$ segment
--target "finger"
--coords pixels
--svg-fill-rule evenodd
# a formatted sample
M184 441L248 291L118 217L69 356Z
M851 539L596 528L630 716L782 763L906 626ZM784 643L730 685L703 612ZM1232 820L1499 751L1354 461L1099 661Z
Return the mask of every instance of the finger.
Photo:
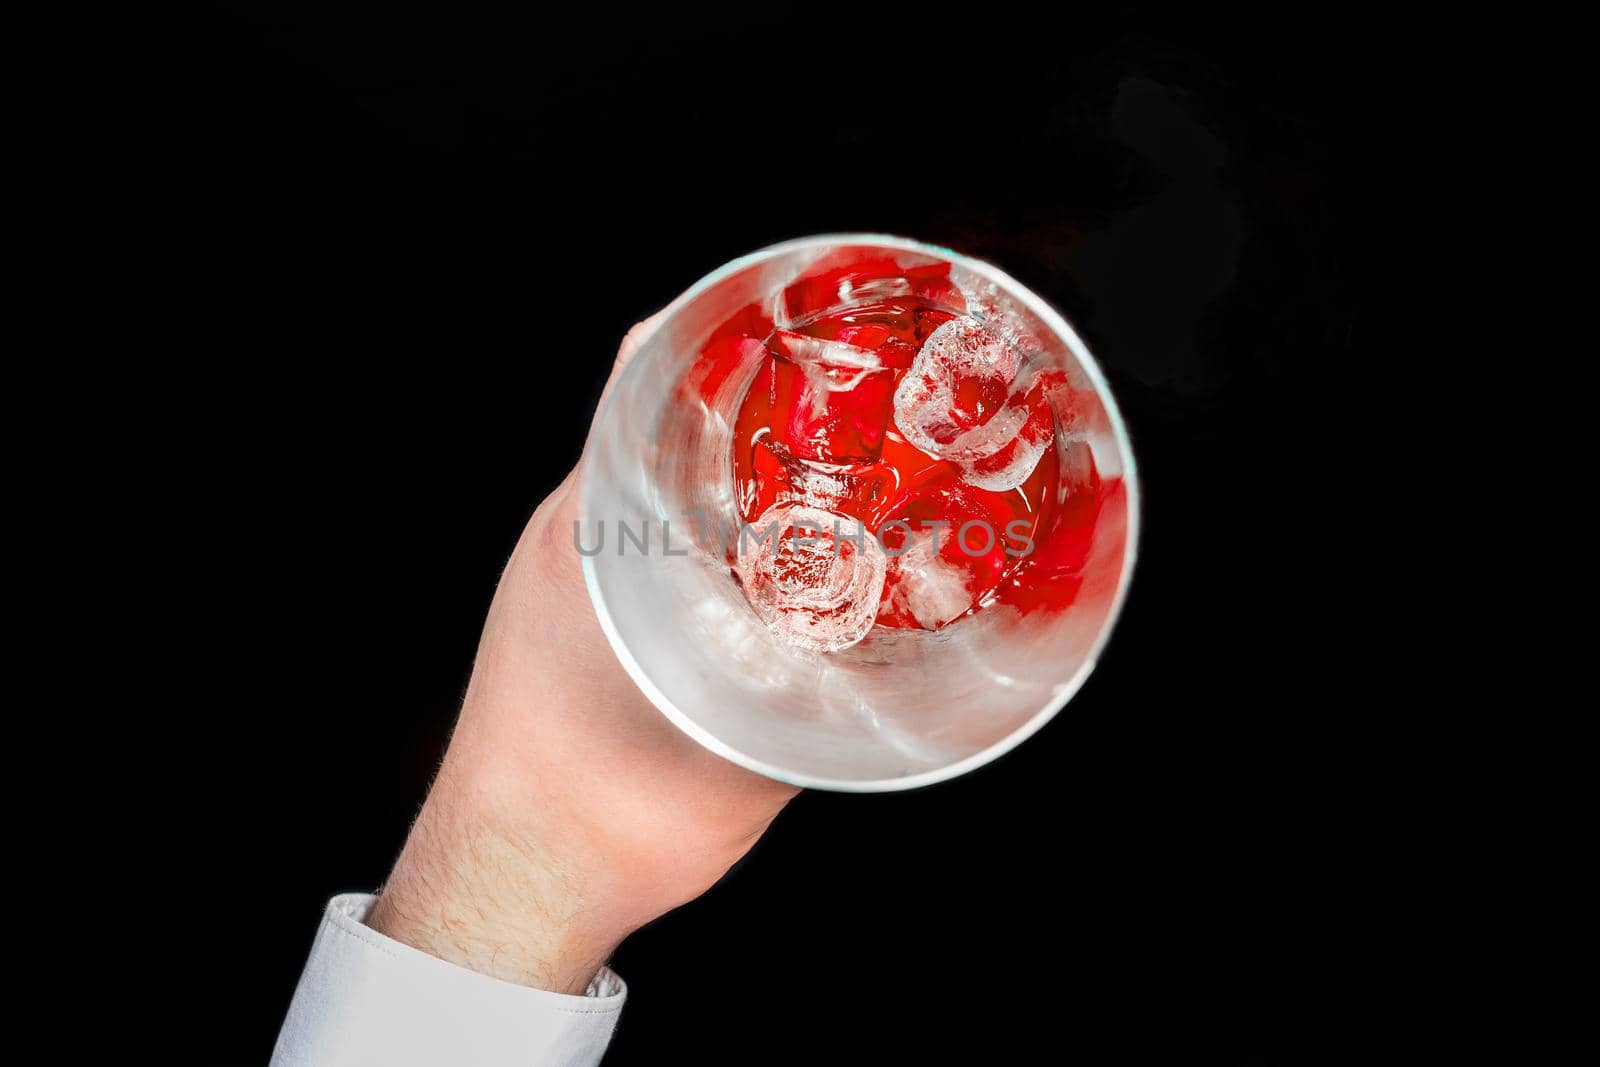
M663 308L630 328L620 345L610 373L603 387L594 417L597 416L625 366L646 340L651 336L664 320L667 309Z
M664 308L635 325L629 330L620 345L613 368L613 377L629 361L643 343L663 321L666 309Z
M603 388L597 412L610 392L625 366L642 345L663 321L667 309L664 308L631 327L621 343L609 376Z

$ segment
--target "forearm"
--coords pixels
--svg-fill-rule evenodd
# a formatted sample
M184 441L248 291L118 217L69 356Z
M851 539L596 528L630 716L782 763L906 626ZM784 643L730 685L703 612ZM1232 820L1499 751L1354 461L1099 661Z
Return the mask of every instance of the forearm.
M581 994L627 932L608 918L581 870L525 821L507 818L481 782L459 775L447 761L367 922L375 930L445 961L509 982L557 992Z
M579 888L598 884L574 869L529 821L507 821L507 812L542 809L484 762L472 762L470 775L457 774L460 752L454 745L378 901L355 893L330 901L275 1048L273 1067L358 1067L376 1062L403 1067L459 1062L550 1067L593 1067L602 1057L626 998L625 985L602 964L623 935L616 924L600 922L589 902L600 894Z

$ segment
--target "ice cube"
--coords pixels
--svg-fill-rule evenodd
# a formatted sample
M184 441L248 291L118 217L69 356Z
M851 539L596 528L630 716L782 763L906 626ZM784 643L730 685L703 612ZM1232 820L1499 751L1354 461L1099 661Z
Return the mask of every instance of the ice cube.
M880 528L880 537L889 555L884 598L880 606L879 622L885 626L935 629L961 615L998 583L1012 561L1006 550L1017 541L1008 524L1024 516L1012 495L985 491L964 481L959 470L946 474L949 465L941 462L932 479L907 491Z
M973 606L974 595L969 586L969 572L944 558L937 548L934 534L930 531L916 534L908 539L901 554L888 560L884 590L879 615L890 617L897 625L907 625L913 621L922 629L935 630L961 616Z
M914 362L918 349L917 345L899 338L891 338L876 349L876 354L884 367L896 370L908 370Z
M875 352L891 337L890 327L881 323L860 323L848 322L835 331L834 340Z
M873 370L879 369L879 364L872 350L846 341L825 339L785 329L773 331L771 342L776 351L784 358L797 364L833 369L850 369Z
M1031 473L1053 437L1053 422L1045 393L1011 347L993 328L963 315L939 325L927 338L894 394L894 423L909 443L930 455L962 465L969 483L1000 492L1019 486Z
M818 333L831 329L833 340L871 351L882 369L909 370L921 342L906 339L907 328L901 321L909 314L905 308L892 305L878 305L856 311L839 325L824 320L808 327ZM908 330L915 336L915 324Z
M991 455L963 463L965 480L974 486L998 492L1015 489L1028 479L1053 441L1054 429L1051 409L1041 392L1031 391L1017 404L1027 412L1026 420L1014 436Z
M774 362L772 381L772 425L794 454L804 459L828 462L874 461L881 450L883 435L893 403L894 371L885 369L873 351L845 342L818 338L786 330L776 330L768 344L778 357Z
M848 648L863 639L875 621L884 585L886 557L875 536L858 520L836 512L792 503L780 503L767 510L751 526L740 531L736 572L748 600L762 622L783 639L801 647L824 652Z
M891 465L881 462L851 463L828 463L803 459L772 438L768 431L757 438L753 454L754 488L758 499L769 504L790 502L847 514L873 522L879 510L893 501L898 487L898 473Z
M794 322L813 317L828 309L858 300L860 295L887 288L893 291L908 291L910 287L904 276L906 270L897 261L898 257L863 255L858 249L843 249L812 264L803 277L788 285L781 295L778 306L787 321Z

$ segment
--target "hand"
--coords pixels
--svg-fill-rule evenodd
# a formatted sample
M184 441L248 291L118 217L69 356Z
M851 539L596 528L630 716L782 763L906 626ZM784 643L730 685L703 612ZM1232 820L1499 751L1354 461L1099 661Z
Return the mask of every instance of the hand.
M639 926L705 892L751 846L797 789L725 762L680 732L641 694L618 661L597 623L572 540L577 480L575 470L536 510L513 553L491 605L464 705L439 775L368 921L375 930L450 962L509 981L560 992L581 993L621 940ZM621 345L611 380L660 317L636 325Z

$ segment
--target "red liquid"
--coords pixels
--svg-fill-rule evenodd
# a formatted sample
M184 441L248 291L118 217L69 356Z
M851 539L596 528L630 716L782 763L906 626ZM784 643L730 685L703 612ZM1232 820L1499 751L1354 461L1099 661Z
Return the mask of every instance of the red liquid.
M936 630L993 603L1009 603L1024 611L1065 608L1076 596L1101 508L1117 481L1103 485L1083 445L1070 454L1076 466L1065 485L1054 440L1019 487L998 492L969 483L961 465L917 449L900 431L894 419L894 394L929 333L966 310L962 296L949 281L947 265L910 268L859 260L820 268L785 291L781 301L792 328L777 329L755 304L741 311L714 333L688 383L708 399L761 343L760 366L741 403L734 428L734 469L741 519L750 524L780 501L798 499L861 520L891 553L876 625ZM1044 393L1067 389L1064 374L1040 374L1012 398L1003 382L979 376L956 383L947 436L934 435L940 445L991 417L1006 402L1027 404L1031 427L1051 420ZM924 542L897 559L892 554L906 547L907 532ZM845 286L854 291L856 302L837 308ZM993 458L996 470L1007 457L1004 450ZM826 347L821 342L841 342L850 348Z

